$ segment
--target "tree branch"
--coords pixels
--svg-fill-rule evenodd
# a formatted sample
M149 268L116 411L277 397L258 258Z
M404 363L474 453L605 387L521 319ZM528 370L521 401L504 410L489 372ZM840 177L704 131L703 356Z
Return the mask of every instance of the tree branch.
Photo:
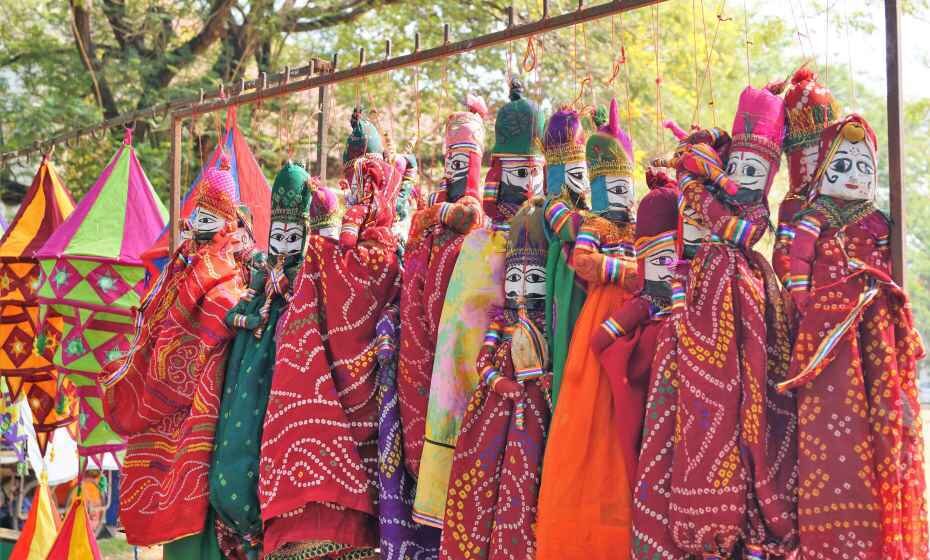
M133 32L126 20L126 9L125 0L102 0L102 10L108 21L112 30L114 36L121 49L125 50L129 47L133 48L139 53L144 55L147 54L144 47L141 34Z
M79 54L95 85L95 98L99 92L98 100L103 111L104 118L109 119L118 115L119 111L113 93L105 76L100 71L102 66L96 55L96 48L91 33L91 25L90 14L81 3L74 0L69 0L73 19L73 32Z
M292 12L282 26L286 32L305 32L314 31L340 24L354 21L366 13L377 7L385 6L402 2L404 0L351 0L344 5L336 8L330 12L311 19L301 19L307 10L301 10Z

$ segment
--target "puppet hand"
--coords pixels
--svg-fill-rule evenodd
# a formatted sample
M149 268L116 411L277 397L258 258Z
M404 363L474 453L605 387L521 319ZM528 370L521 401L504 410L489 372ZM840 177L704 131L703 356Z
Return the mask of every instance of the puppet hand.
M523 396L523 387L518 383L510 379L502 377L499 377L493 381L491 387L494 392L506 398L517 400Z
M591 342L590 343L592 350L597 357L617 338L601 324L594 332L591 338Z
M810 296L810 292L806 290L796 290L791 292L791 298L796 312L799 317L804 315L809 304Z

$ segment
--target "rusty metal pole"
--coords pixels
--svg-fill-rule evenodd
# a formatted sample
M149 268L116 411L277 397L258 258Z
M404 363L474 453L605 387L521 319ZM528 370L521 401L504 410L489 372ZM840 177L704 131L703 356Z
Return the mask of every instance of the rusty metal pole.
M170 136L171 140L170 151L171 173L170 191L169 226L170 230L169 243L169 254L173 254L180 241L180 219L181 203L180 196L182 136L181 119L176 117L172 116L170 128Z
M319 86L318 99L319 109L317 121L317 148L316 152L317 168L317 174L320 178L321 182L325 184L327 172L327 144L326 146L328 120L329 92L330 86L326 85Z
M901 44L900 33L900 13L898 0L885 0L886 53L888 160L890 191L890 209L892 220L891 245L894 279L900 286L904 287L905 246L906 242L905 213L903 186L903 133L900 48Z

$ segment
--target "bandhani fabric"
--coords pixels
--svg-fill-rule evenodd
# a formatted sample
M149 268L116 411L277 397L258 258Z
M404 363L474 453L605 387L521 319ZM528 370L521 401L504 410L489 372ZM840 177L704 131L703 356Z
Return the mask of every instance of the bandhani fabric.
M573 330L584 302L587 286L582 277L576 276L572 261L572 249L584 218L583 211L589 209L590 191L585 158L585 135L578 112L570 108L562 108L550 117L543 140L546 163L546 192L548 197L545 214L550 245L546 266L547 282L546 311L546 337L551 349L553 378L552 393L553 405L557 406L564 369Z
M412 476L417 477L422 452L437 333L446 296L446 290L465 237L472 229L481 225L483 218L480 199L480 176L484 139L483 117L486 110L483 101L472 101L473 110L453 113L446 121L445 142L445 175L435 203L418 211L413 219L413 229L406 245L400 307L400 341L397 371L397 389L404 432L404 458L407 470Z
M619 420L622 410L614 405L608 377L599 360L591 341L606 318L619 310L641 284L633 251L634 226L628 207L623 213L611 211L614 196L608 191L607 179L629 181L629 200L632 201L632 156L629 139L619 127L616 101L611 106L611 125L606 125L587 142L587 155L592 172L592 210L599 213L585 218L575 239L571 258L576 274L587 283L589 290L571 336L560 388L560 405L554 412L542 470L542 486L539 497L538 548L537 558L580 558L588 559L627 558L630 539L630 474L622 475L631 457L624 457L625 448L617 443L633 428ZM635 415L636 406L625 402L626 410Z
M788 380L779 386L782 390L797 389L799 422L799 486L798 507L801 553L805 558L923 558L928 556L926 486L916 364L926 354L914 324L907 296L893 281L888 219L873 206L877 144L874 132L861 116L853 114L824 129L815 184L819 193L808 209L799 213L791 227L797 234L791 246L791 294L800 315ZM839 195L855 196L848 200L826 194L839 188ZM872 186L865 192L849 188L850 184ZM853 175L841 176L848 171L843 164L852 161Z
M120 517L129 543L144 546L168 542L203 531L207 513L209 488L208 479L227 349L233 333L225 321L226 314L239 300L245 288L237 255L238 245L234 220L207 242L188 240L182 243L139 308L133 342L127 355L107 365L100 378L106 419L118 434L128 438L128 448L121 481Z
M465 238L448 284L439 323L427 411L425 435L413 515L416 522L441 528L454 449L469 399L479 381L475 365L489 321L487 309L503 306L504 259L510 220L525 201L543 192L543 159L539 152L544 118L536 104L524 97L524 88L518 79L512 79L510 86L509 102L499 109L495 121L495 143L483 193L482 208L487 219L484 227L473 230Z
M45 560L55 541L61 524L61 519L48 486L40 476L40 482L34 492L29 514L18 539L8 560Z
M739 206L738 211L706 190L706 182L718 192L735 192L716 153L707 144L689 145L679 164L679 185L691 208L699 208L711 232L711 240L700 247L691 264L684 311L678 324L678 414L672 466L669 522L675 543L687 554L717 554L728 558L739 546L749 554L787 554L796 548L796 410L793 398L776 393L775 384L783 379L789 353L787 323L776 277L763 257L750 249L765 232L769 214L764 202Z
M291 303L277 326L276 362L263 432L259 473L259 496L264 526L264 551L277 557L300 558L324 557L334 553L371 556L377 546L377 442L376 323L383 309L398 294L399 268L392 230L400 173L378 156L368 154L352 160L345 170L352 204L346 209L339 241L320 236L310 236L305 260L294 284Z
M40 452L44 455L50 436L57 427L67 425L77 419L73 415L56 413L56 406L60 401L58 372L52 362L64 326L61 318L53 312L46 316L44 330L40 330L39 309L37 298L41 269L35 257L36 252L73 211L75 204L48 157L44 156L19 209L0 241L0 372L6 379L10 397L14 401L25 394L33 413L33 420Z
M262 526L257 488L261 437L275 360L275 336L277 324L288 304L294 279L302 261L302 248L306 235L332 231L335 196L327 188L315 184L312 194L308 187L309 175L300 165L287 162L276 176L272 196L272 234L276 237L271 244L271 253L267 260L263 256L253 262L249 292L226 316L226 325L237 329L227 362L224 388L216 437L217 444L210 473L210 499L221 524L226 524L232 539L220 538L221 543L228 556L230 546L243 554L260 550ZM278 237L293 235L298 242L293 254L282 254L291 246ZM309 226L309 232L288 228L287 224L305 223Z
M104 364L119 357L128 350L133 314L144 294L144 270L140 256L164 228L167 212L148 181L133 148L131 131L127 130L122 144L93 186L71 215L35 254L44 274L38 296L45 317L63 317L64 328L54 358L55 366L74 383L80 404L79 421L80 428L79 449L82 459L92 458L100 465L105 454L115 454L125 448L125 443L104 420L96 378Z
M396 306L391 305L386 307L377 325L378 343L377 347L379 416L378 425L378 469L379 489L378 510L380 555L382 560L425 560L438 558L440 534L438 529L412 522L412 510L416 486L415 479L405 470L402 458L404 453L403 438L396 383L397 342L399 314Z
M196 206L196 187L201 184L204 172L210 169L218 169L221 165L221 160L229 165L229 170L234 182L236 198L250 211L255 232L266 232L270 226L270 188L260 166L238 126L237 110L234 106L227 109L224 137L207 160L182 198L180 216L182 220L188 219ZM144 251L141 258L151 279L156 278L168 260L170 228L164 228L156 241ZM265 252L268 248L268 240L261 235L256 240L259 249Z
M532 278L508 286L504 307L490 310L491 318L476 365L482 380L471 397L464 417L453 460L439 558L448 559L489 558L536 558L536 514L543 455L551 412L549 396L548 349L543 333L544 311L526 308L534 304L529 284L542 279ZM523 207L514 218L506 256L507 275L536 275L544 264L547 244L544 232L543 201L541 197ZM543 291L538 292L538 303L543 303Z
M58 536L47 557L48 560L103 560L88 515L85 502L82 498L76 497L73 501L58 534Z

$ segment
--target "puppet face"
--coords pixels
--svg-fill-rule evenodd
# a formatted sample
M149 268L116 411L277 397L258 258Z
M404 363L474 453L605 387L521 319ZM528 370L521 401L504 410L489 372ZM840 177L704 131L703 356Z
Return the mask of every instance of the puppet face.
M590 185L587 164L584 160L579 162L565 163L565 184L569 191L578 197L587 200L590 194Z
M760 202L765 196L765 190L769 183L769 176L771 172L771 163L756 153L745 150L733 150L728 158L726 171L729 177L739 185L739 190L733 198L740 203Z
M700 224L697 212L689 206L685 206L682 211L682 237L684 254L685 258L692 258L709 233L709 229Z
M269 244L270 254L282 257L286 257L299 254L303 251L304 237L304 231L303 224L294 222L285 223L283 222L272 222Z
M190 220L193 237L198 241L209 241L219 232L226 228L226 221L212 212L203 208L198 206L195 210Z
M470 156L469 151L464 149L454 147L449 149L445 162L446 200L449 202L455 202L464 195L468 182L470 167Z
M501 174L498 195L498 202L519 205L533 196L543 194L543 176L541 164L529 160L510 159L502 161Z
M511 264L506 267L505 286L505 296L509 306L513 305L524 297L527 307L532 308L544 302L546 291L546 271L544 266L533 264Z
M634 188L632 178L625 176L611 176L609 175L605 177L605 184L608 206L607 211L609 215L618 216L624 216L628 217L632 209L634 202Z
M846 200L874 200L876 185L876 172L875 159L866 142L853 142L844 138L832 158L827 164L820 182L820 192L825 195Z
M644 279L648 282L669 282L672 278L672 268L676 257L674 248L665 248L645 257L644 260Z

